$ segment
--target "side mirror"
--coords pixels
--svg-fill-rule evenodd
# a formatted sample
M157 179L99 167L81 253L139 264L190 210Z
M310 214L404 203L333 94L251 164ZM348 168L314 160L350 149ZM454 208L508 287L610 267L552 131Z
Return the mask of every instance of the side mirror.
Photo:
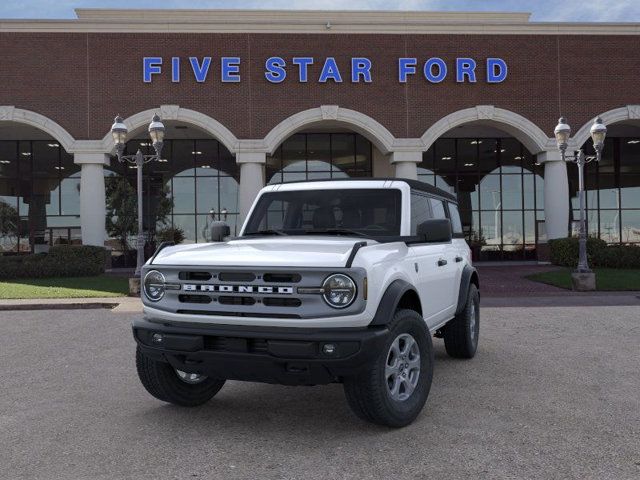
M219 221L215 221L211 223L210 232L210 242L223 242L224 238L230 236L230 227L225 222Z
M417 236L424 239L425 242L442 243L450 242L452 239L452 234L451 223L449 219L430 219L420 223L417 227Z

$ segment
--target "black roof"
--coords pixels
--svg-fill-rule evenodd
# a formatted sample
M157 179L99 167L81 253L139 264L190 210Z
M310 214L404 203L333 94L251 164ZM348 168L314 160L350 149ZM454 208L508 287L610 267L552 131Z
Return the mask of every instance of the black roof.
M453 195L445 191L430 184L416 180L402 178L376 177L358 177L354 178L345 178L323 179L318 179L299 181L280 182L279 184L309 183L313 182L342 181L396 181L403 182L409 185L412 189L424 192L432 195L441 197L449 201L457 204L457 198Z

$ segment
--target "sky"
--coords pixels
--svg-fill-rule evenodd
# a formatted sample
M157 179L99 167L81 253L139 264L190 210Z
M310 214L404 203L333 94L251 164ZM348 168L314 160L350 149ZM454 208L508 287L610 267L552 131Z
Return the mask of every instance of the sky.
M127 0L126 2L110 0L0 0L0 18L75 18L74 8L120 8L124 5L128 8L190 8L297 9L333 10L337 9L364 10L410 10L433 11L515 11L532 13L531 21L572 22L640 22L640 0L437 0L413 0L397 1L385 0L285 0Z

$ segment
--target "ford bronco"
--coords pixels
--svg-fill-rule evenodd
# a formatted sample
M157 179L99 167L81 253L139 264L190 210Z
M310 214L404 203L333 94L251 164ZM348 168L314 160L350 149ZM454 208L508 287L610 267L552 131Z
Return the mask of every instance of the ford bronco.
M397 428L411 423L423 408L431 387L434 362L432 336L443 339L447 354L457 358L472 358L476 353L479 331L479 282L463 232L455 197L430 185L406 179L342 179L269 185L260 191L237 237L216 243L161 246L142 270L144 317L133 321L138 376L149 393L160 400L183 406L198 406L210 400L228 380L256 381L288 385L312 385L342 382L349 406L361 419Z

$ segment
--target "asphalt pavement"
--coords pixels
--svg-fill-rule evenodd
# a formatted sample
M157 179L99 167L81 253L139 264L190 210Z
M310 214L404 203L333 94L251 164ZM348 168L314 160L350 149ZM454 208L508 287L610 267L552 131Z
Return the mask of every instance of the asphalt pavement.
M425 408L415 423L399 431L362 423L348 409L341 386L293 387L231 382L206 406L189 410L164 404L149 396L136 379L133 342L130 331L131 314L105 310L77 310L0 312L0 479L413 479L524 478L640 479L640 306L588 307L482 308L480 347L476 358L467 362L447 358L442 342L435 338L436 360L433 387Z

